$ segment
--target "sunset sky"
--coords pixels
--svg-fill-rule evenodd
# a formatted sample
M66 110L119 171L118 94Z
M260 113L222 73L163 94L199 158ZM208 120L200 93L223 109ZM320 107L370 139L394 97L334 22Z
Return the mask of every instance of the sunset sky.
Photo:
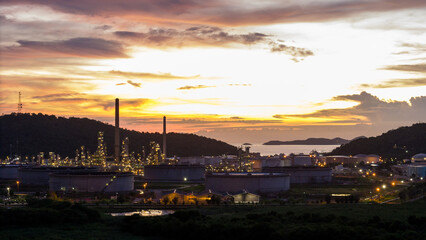
M121 127L143 131L161 131L162 115L168 116L168 131L194 133L223 140L231 144L261 143L271 140L292 140L310 137L341 137L374 136L393 128L426 121L426 0L349 0L343 1L321 0L267 1L233 0L129 0L125 1L109 0L0 0L0 108L3 115L17 111L18 91L22 92L23 112L40 113L91 118L113 124L114 100L117 96L121 102Z

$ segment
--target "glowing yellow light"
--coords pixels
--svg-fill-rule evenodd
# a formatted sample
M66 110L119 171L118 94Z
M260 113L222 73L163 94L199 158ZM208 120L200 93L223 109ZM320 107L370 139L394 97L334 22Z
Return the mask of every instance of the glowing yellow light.
M380 192L380 188L378 186L376 189L377 192Z
M376 173L372 173L372 176L376 176Z

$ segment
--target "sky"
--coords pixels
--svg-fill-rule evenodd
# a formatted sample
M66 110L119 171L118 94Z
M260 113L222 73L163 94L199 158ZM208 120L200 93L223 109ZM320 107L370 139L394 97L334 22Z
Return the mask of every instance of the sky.
M232 144L252 143L257 144L272 140L293 140L311 137L341 137L349 139L361 136L375 136L394 128L426 121L426 0L291 0L287 1L271 0L262 1L236 0L129 0L125 1L99 0L0 0L0 109L3 115L17 112L18 92L22 93L23 112L94 118L107 123L114 123L114 98L120 98L120 123L122 127L139 131L162 132L162 116L168 116L168 131L193 133L222 140Z

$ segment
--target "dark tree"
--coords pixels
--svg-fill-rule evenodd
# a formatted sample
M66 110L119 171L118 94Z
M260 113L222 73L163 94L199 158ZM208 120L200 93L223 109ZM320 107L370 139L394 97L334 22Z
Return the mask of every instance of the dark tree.
M107 146L108 155L112 156L114 149L114 126L98 121L85 118L72 118L57 117L53 115L44 115L40 113L38 114L12 114L0 116L0 158L4 158L10 154L10 146L12 146L12 154L19 154L22 156L35 156L41 152L45 153L54 152L62 157L75 157L75 150L83 146L92 153L96 151L97 145L97 138L99 130L104 132L104 140ZM198 136L194 134L176 133L171 132L167 134L167 151L169 156L175 155L180 157L191 156L211 155L234 154L237 152L237 148L224 142L209 138ZM143 147L148 151L150 142L154 141L162 145L162 134L156 133L141 132L125 129L120 129L120 138L128 137L130 152L141 153Z

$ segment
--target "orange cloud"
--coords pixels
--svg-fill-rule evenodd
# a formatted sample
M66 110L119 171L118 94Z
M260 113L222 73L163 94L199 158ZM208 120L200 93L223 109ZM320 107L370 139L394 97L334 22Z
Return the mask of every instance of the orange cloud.
M124 47L119 43L115 41L112 41L99 38L70 38L72 39L57 41L36 41L18 40L19 46L7 47L1 50L5 58L14 57L34 58L63 57L72 57L95 58L121 58L128 57L124 52Z
M192 76L179 76L173 75L169 73L158 74L152 73L132 72L126 72L113 70L108 72L108 74L125 77L126 78L134 78L153 79L165 80L184 79L196 79L200 77L200 75Z
M238 1L201 1L183 0L179 1L169 0L159 0L155 1L147 0L127 0L125 4L112 0L103 0L101 5L98 0L80 0L60 1L50 0L44 1L22 0L3 0L2 5L34 4L47 6L57 11L88 16L116 16L135 21L151 23L157 23L161 22L171 24L175 23L208 24L234 26L251 25L259 25L279 23L300 22L319 22L348 17L357 14L372 12L381 12L413 8L420 8L426 6L425 1L411 0L400 1L396 0L358 1L354 0L341 2L337 1L297 1L297 4L291 1L286 2L278 1L269 1L266 3L260 3L252 4L249 2L242 3Z

